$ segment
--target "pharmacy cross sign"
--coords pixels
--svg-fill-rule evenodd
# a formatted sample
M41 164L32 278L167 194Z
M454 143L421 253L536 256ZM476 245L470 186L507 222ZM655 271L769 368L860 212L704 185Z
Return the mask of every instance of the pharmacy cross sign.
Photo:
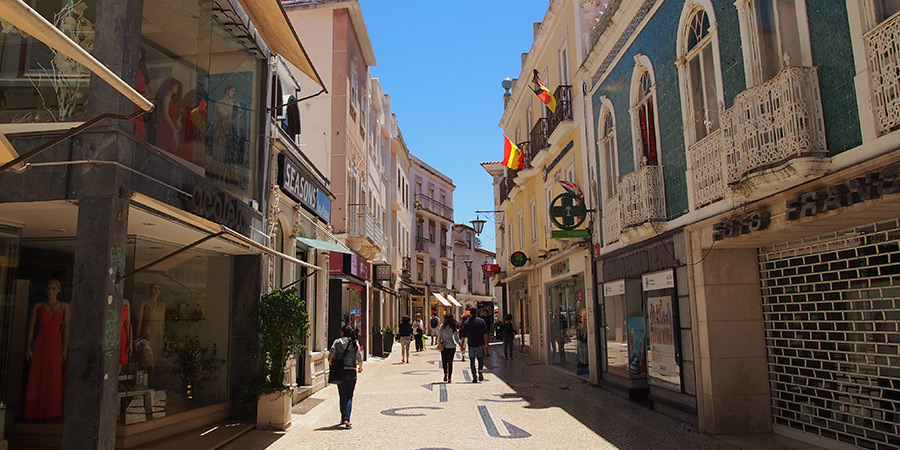
M569 230L574 229L579 226L584 222L587 211L581 198L573 194L567 193L563 193L554 198L551 204L551 220L553 224L562 229Z

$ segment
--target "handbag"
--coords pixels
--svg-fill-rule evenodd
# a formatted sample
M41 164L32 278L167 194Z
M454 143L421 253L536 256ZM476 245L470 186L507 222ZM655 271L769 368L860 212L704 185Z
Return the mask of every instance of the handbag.
M344 352L339 359L336 355L330 363L329 370L328 383L333 384L339 384L343 382L344 372L344 355L348 348L344 348Z
M442 351L444 348L444 346L442 338L439 338L436 348L438 351Z

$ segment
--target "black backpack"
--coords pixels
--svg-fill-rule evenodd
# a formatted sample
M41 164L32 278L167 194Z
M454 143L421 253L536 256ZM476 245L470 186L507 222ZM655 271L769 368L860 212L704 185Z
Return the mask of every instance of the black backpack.
M432 318L430 320L430 325L433 329L434 328L438 327L439 323L439 318L438 320L437 316L432 316Z

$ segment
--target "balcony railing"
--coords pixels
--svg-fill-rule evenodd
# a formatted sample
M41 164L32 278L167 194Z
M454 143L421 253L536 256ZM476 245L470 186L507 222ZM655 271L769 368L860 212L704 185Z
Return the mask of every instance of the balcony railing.
M444 244L443 243L440 247L440 257L443 258L447 258L451 257L452 253L452 247Z
M535 156L535 152L532 147L530 141L525 141L517 144L518 148L523 152L524 156L524 168L527 169L532 168L531 162L533 161Z
M605 201L603 208L603 216L602 220L603 228L603 241L604 245L609 245L619 240L622 229L622 220L620 206L620 199L618 194Z
M714 132L689 148L689 154L693 175L693 189L695 204L698 208L707 205L724 198L725 190L723 160L723 145L724 141L721 129Z
M545 118L539 118L532 129L530 135L530 140L532 148L536 153L550 145L548 141L550 133L549 124L549 119Z
M751 172L799 157L825 155L825 138L822 108L816 67L787 66L772 79L748 89L737 95L734 106L725 112L722 122L728 183L733 184L740 182L742 178Z
M432 242L428 238L424 237L415 237L415 251L420 252L427 252L428 245Z
M365 204L352 204L348 206L348 214L347 218L348 224L348 234L353 237L368 237L377 245L383 244L383 231L380 225L376 221L374 216L370 214Z
M900 77L898 73L900 69L900 12L868 32L864 37L866 44L872 86L873 100L873 107L875 111L876 126L879 133L883 134L900 126Z
M557 102L555 112L550 115L549 119L549 131L548 136L555 130L562 121L572 121L572 111L571 90L571 86L567 85L559 85L554 94Z
M450 221L453 221L453 209L448 206L429 197L423 194L415 194L415 203L418 209L428 211Z
M499 203L503 203L504 201L508 199L510 191L515 187L514 179L517 171L508 170L506 176L500 181L499 188L500 199Z
M636 171L623 176L620 185L622 229L655 220L665 220L666 214L663 175L662 165L647 165Z

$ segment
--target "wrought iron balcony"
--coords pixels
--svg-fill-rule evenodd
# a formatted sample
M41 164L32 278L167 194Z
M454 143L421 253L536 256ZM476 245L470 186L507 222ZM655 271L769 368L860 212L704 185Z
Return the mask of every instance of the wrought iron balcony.
M512 189L516 186L514 180L517 171L512 170L508 170L506 176L501 180L499 184L499 188L500 200L498 204L501 204L509 198L509 194Z
M415 252L427 252L428 245L432 243L428 238L420 236L416 236L415 239Z
M603 215L602 219L603 231L603 245L609 245L618 241L622 230L622 220L619 195L617 194L606 201L603 206Z
M823 115L816 67L787 66L772 79L744 91L736 96L734 106L725 112L722 122L727 173L727 182L731 184L738 183L747 175L756 170L773 166L791 159L806 156L825 156L825 137Z
M383 245L383 231L381 225L377 223L374 216L370 214L365 204L352 204L348 206L348 214L347 218L348 234L352 237L368 237L375 245Z
M549 119L545 118L539 118L532 129L530 135L531 146L535 153L549 146L549 141L548 143L550 132L549 123Z
M636 171L623 176L619 186L621 204L620 208L622 220L621 225L623 229L647 222L666 219L665 196L662 165L647 165Z
M561 122L566 121L572 121L572 111L571 90L571 86L567 85L559 85L554 93L554 97L556 98L556 110L552 113L548 119L548 123L549 131L548 136L554 132Z
M714 132L692 146L689 150L692 172L693 191L695 204L698 208L715 202L724 198L725 191L724 172L724 141L721 129Z
M532 168L531 162L532 162L535 156L535 152L532 148L530 141L525 141L517 144L518 148L523 152L524 156L524 168L528 169Z
M415 194L415 204L417 209L427 211L440 217L452 222L453 220L453 209L448 206L429 197L423 194Z
M443 242L441 246L440 244L440 257L443 258L450 258L452 255L452 247L447 245Z
M864 36L869 66L876 126L880 135L895 129L900 125L900 77L898 73L900 69L900 14L896 14L879 25Z

